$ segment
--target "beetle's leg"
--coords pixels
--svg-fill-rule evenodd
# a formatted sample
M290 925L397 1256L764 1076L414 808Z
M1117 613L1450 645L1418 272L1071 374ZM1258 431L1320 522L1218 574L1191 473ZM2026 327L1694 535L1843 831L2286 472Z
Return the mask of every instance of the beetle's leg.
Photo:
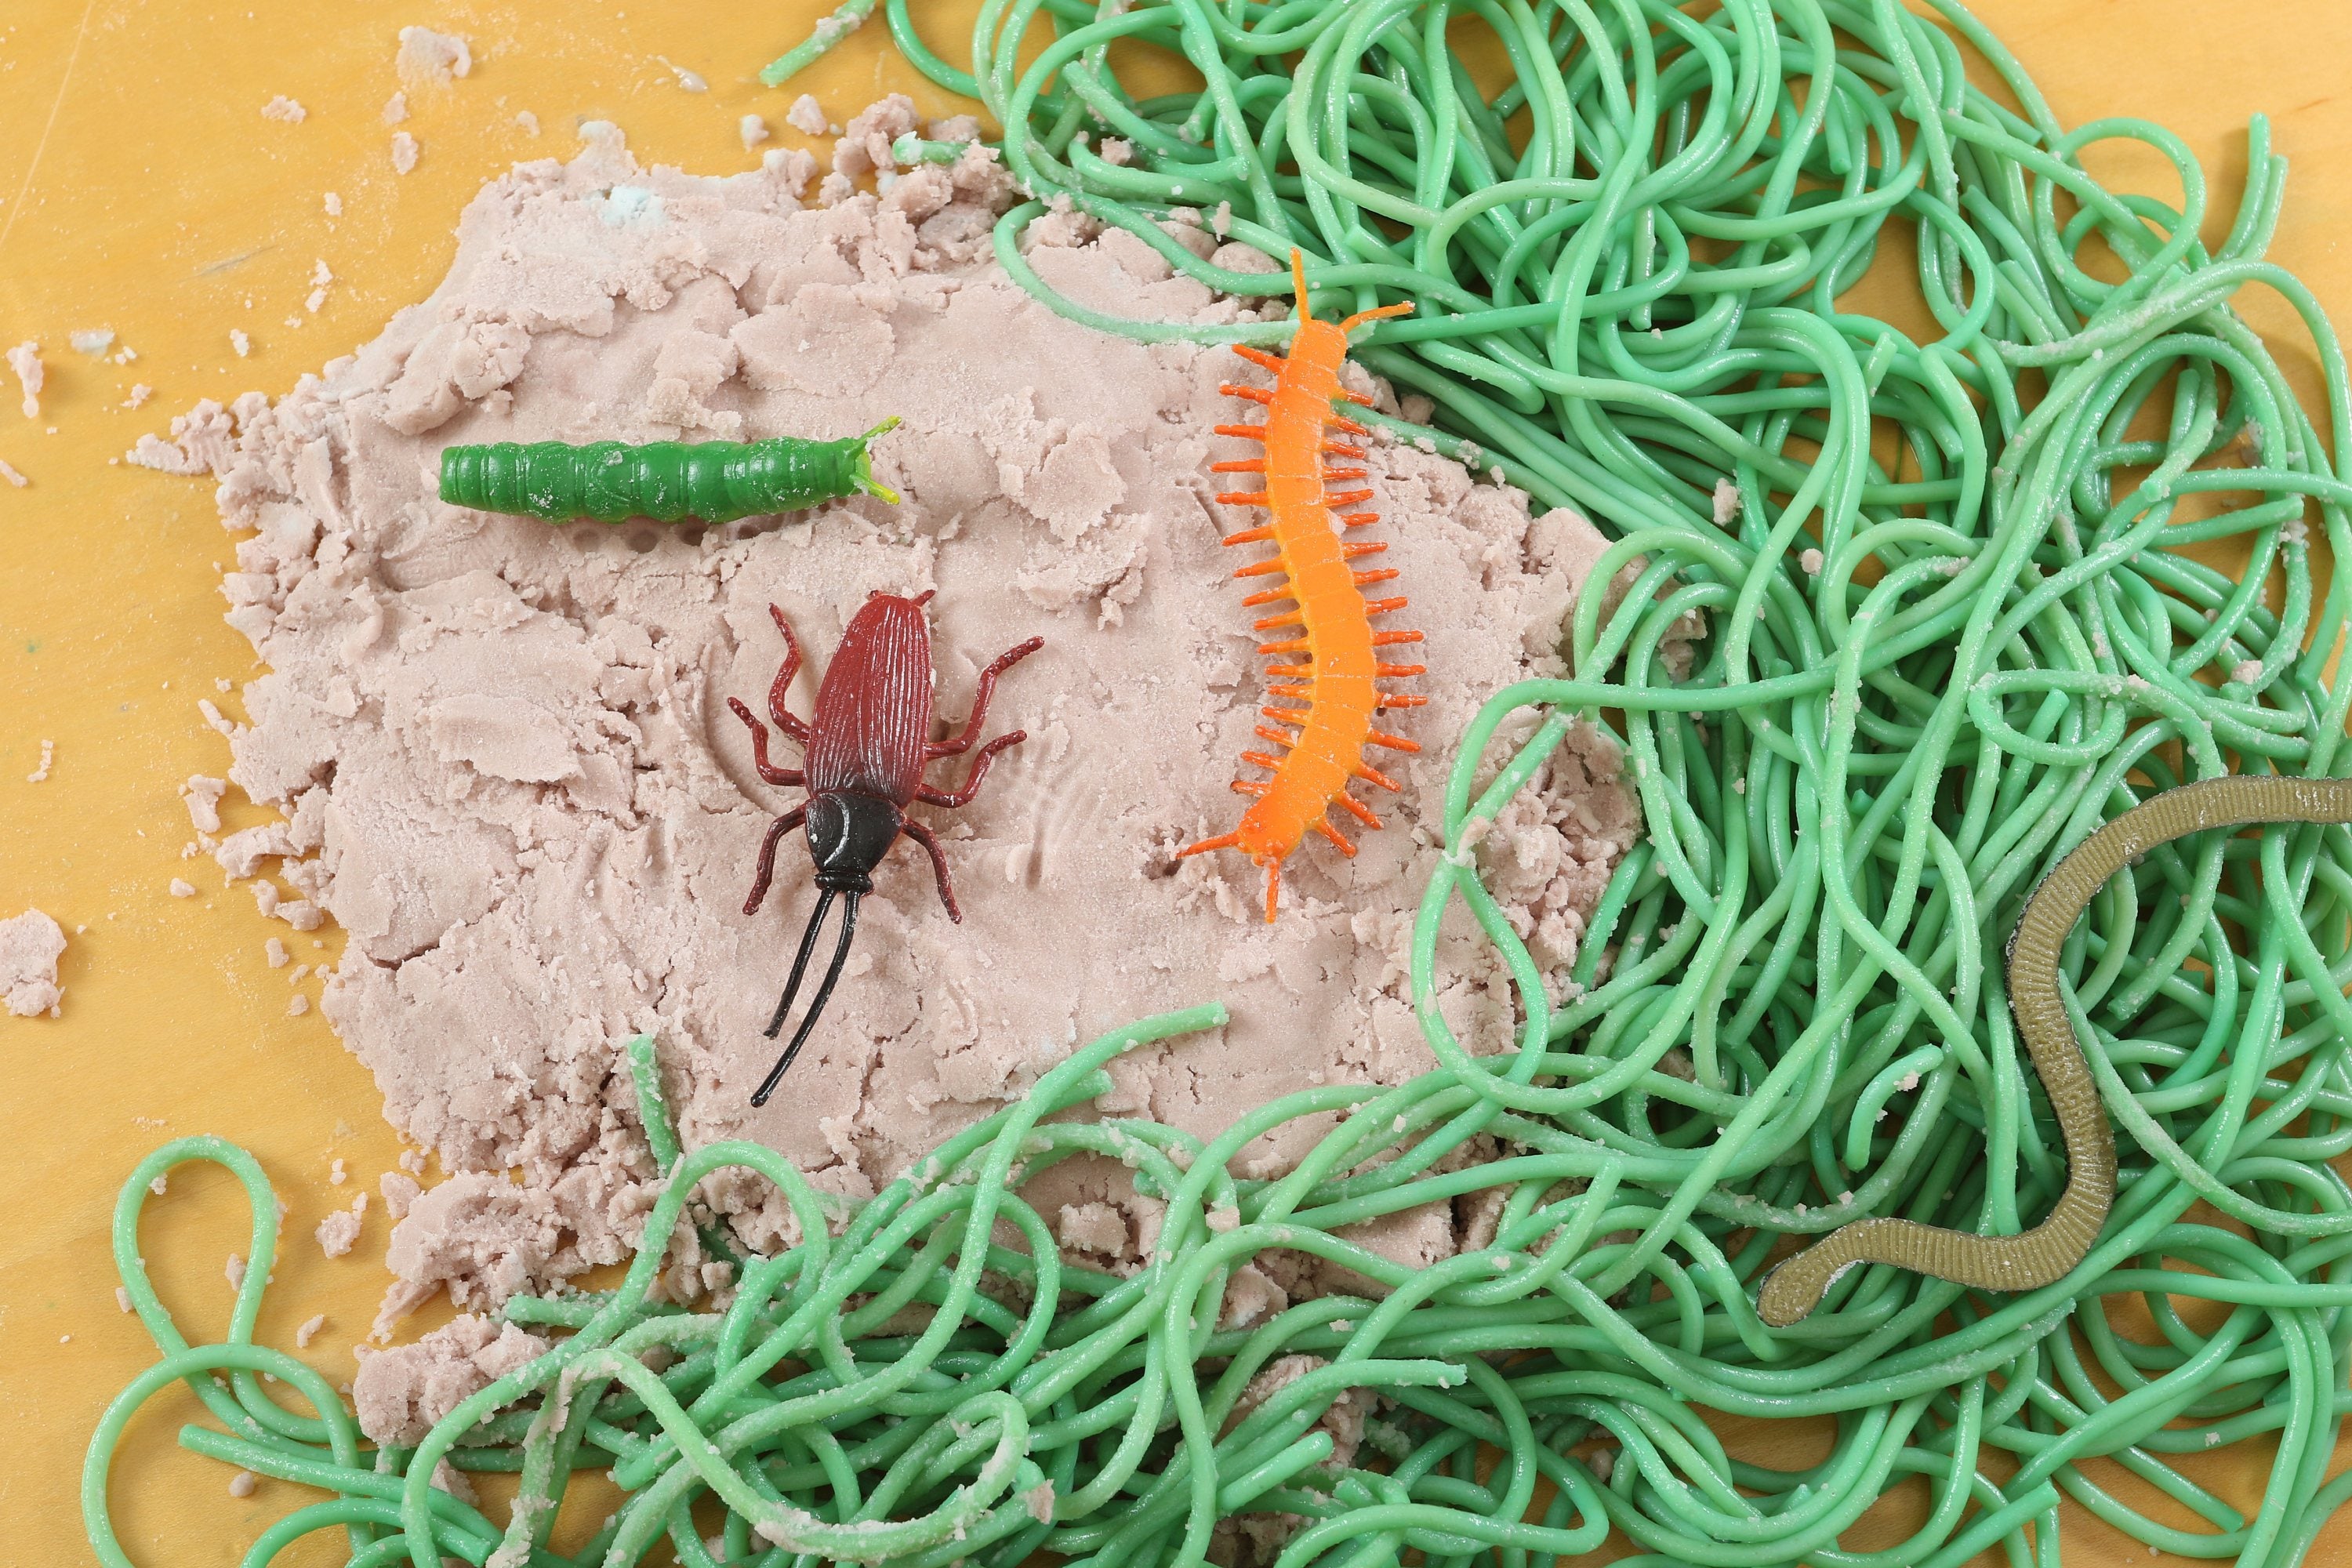
M961 913L940 843L926 826L910 818L902 822L902 831L923 847L931 859L940 893L952 922L961 923Z
M780 608L772 602L770 608L772 617L785 641L786 657L771 688L768 705L772 721L785 733L805 745L811 739L811 731L805 722L789 711L785 704L788 689L801 662L801 653L794 636Z
M950 742L927 743L925 761L961 753L969 748L976 738L983 721L997 678L1003 670L1045 646L1043 637L1034 637L1001 655L982 672L977 685L973 705L962 731Z
M730 707L751 731L755 767L761 777L771 784L801 785L805 783L801 770L778 767L770 763L767 747L768 732L766 728L740 700L730 697L728 700Z
M988 742L978 752L971 771L961 788L950 794L928 785L919 786L915 798L927 804L948 807L961 807L972 800L987 772L991 759L998 752L1026 739L1024 731L1016 730Z
M746 916L755 914L772 884L776 849L782 836L800 825L805 815L806 807L805 802L775 819L764 837L757 862L754 884L744 906L743 911Z

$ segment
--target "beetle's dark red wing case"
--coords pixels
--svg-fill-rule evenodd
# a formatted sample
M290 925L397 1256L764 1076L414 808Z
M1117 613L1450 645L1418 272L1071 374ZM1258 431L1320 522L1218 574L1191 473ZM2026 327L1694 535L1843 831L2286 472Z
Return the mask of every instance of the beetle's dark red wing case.
M931 649L925 610L911 599L878 595L861 607L847 626L821 682L806 758L806 781L812 794L846 790L884 797L903 808L919 787L933 709Z

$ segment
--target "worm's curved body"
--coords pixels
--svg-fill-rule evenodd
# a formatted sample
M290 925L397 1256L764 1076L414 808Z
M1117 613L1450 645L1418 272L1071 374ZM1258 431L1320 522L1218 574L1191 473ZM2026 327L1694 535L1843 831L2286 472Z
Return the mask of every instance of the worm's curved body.
M2231 775L2168 789L2104 826L2066 856L2035 890L2025 908L2008 951L2008 985L2011 1011L2061 1126L2069 1164L2067 1185L2041 1224L2017 1236L1988 1237L1886 1216L1850 1223L1780 1266L1766 1281L1757 1303L1766 1323L1784 1328L1811 1312L1838 1277L1858 1263L1885 1263L1975 1288L2016 1291L2054 1283L2080 1263L2096 1239L2113 1200L2117 1169L2113 1133L2058 988L2059 952L2074 924L2109 878L2131 860L2157 846L2200 831L2266 823L2352 824L2352 780Z
M1366 600L1361 588L1396 577L1394 569L1357 569L1349 562L1387 549L1381 542L1343 540L1341 532L1378 520L1371 511L1332 512L1370 500L1369 489L1332 489L1366 477L1362 467L1326 468L1325 458L1358 459L1363 450L1333 439L1331 432L1361 437L1366 427L1334 413L1334 400L1369 401L1339 386L1349 330L1363 321L1405 312L1410 305L1393 305L1327 323L1311 317L1301 257L1292 253L1299 322L1286 358L1235 344L1236 353L1276 374L1272 390L1228 385L1222 391L1265 405L1268 413L1263 425L1219 426L1218 432L1263 441L1265 458L1217 463L1214 470L1264 475L1264 490L1223 494L1220 502L1266 507L1271 522L1228 536L1226 545L1271 542L1276 554L1238 569L1236 577L1275 576L1274 583L1243 601L1254 606L1288 598L1295 607L1257 620L1255 629L1285 633L1258 650L1284 660L1269 667L1269 692L1304 706L1262 708L1264 717L1297 729L1297 733L1261 724L1255 733L1285 749L1285 755L1246 752L1243 760L1271 771L1271 780L1235 780L1234 789L1255 798L1234 831L1187 847L1181 856L1237 847L1267 872L1265 919L1276 919L1281 862L1310 830L1321 834L1348 857L1357 852L1327 816L1336 804L1372 828L1381 823L1347 787L1358 777L1392 791L1398 785L1362 760L1367 744L1415 752L1419 743L1374 729L1378 710L1422 705L1426 698L1381 691L1376 679L1421 674L1424 666L1384 663L1381 647L1423 640L1420 631L1374 629L1370 617L1405 607L1403 596Z

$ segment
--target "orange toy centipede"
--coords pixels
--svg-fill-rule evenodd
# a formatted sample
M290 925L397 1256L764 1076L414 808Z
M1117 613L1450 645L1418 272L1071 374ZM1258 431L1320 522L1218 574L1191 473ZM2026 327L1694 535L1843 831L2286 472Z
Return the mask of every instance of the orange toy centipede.
M1260 724L1255 732L1286 752L1244 752L1243 760L1273 772L1271 780L1234 780L1234 790L1254 797L1235 831L1192 844L1180 857L1236 847L1267 872L1265 919L1276 918L1281 862L1310 830L1319 832L1349 858L1358 851L1328 817L1335 803L1372 829L1381 821L1347 788L1358 777L1393 793L1400 786L1362 759L1367 743L1412 753L1419 743L1372 728L1376 710L1423 705L1427 698L1378 690L1375 679L1422 674L1425 666L1383 663L1378 648L1423 639L1418 630L1374 630L1370 617L1405 607L1403 596L1366 600L1361 588L1397 577L1395 569L1356 569L1349 562L1386 550L1386 543L1340 538L1376 521L1371 511L1332 512L1370 500L1370 489L1335 490L1329 487L1366 478L1364 467L1325 468L1324 458L1360 461L1365 451L1331 437L1370 435L1365 426L1333 412L1335 397L1363 405L1370 400L1339 385L1350 330L1364 321L1409 312L1411 304L1390 305L1326 323L1311 317L1302 256L1291 255L1299 322L1286 359L1238 343L1234 352L1276 375L1272 390L1227 384L1220 391L1266 405L1264 425L1218 425L1217 433L1262 441L1265 457L1213 464L1213 471L1265 475L1265 490L1219 495L1221 503L1265 507L1274 521L1225 538L1226 546L1272 542L1277 553L1238 569L1237 578L1283 574L1276 584L1244 599L1254 607L1288 598L1295 607L1256 621L1255 630L1297 627L1297 636L1261 645L1259 653L1304 660L1268 666L1270 695L1305 700L1304 708L1263 707L1262 714L1299 732Z

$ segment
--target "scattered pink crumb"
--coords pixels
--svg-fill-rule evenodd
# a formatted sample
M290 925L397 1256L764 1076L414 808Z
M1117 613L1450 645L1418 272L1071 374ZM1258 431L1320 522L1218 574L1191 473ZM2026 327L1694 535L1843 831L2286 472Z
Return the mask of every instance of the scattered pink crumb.
M232 348L238 357L246 357L249 355L251 347L249 335L241 329L231 329L229 335Z
M122 406L133 409L142 406L152 395L153 388L146 384L133 384Z
M39 346L37 340L28 340L5 352L5 361L19 381L23 395L22 412L26 418L37 418L39 415L38 396L45 380L45 370L39 356Z
M184 879L173 878L168 885L168 890L173 897L190 900L197 895L197 889Z
M314 1235L325 1256L331 1258L341 1258L352 1251L362 1230L361 1205L351 1209L333 1211L317 1226Z
M770 140L772 134L765 121L760 115L748 113L739 120L739 132L743 147L748 150Z
M829 122L824 110L813 95L803 93L787 110L783 118L788 125L810 136L820 136L828 132Z
M127 1289L121 1286L117 1286L114 1290L115 1299L120 1310L126 1314L131 1312L133 1309Z
M395 173L404 175L415 168L419 155L419 144L413 135L404 131L394 133L391 144L391 161Z
M5 479L13 487L20 489L27 487L30 482L28 479L4 459L0 459L0 479Z
M530 135L536 136L541 134L541 128L538 118L532 110L524 110L518 112L515 117L515 124Z
M180 793L190 813L192 824L198 832L206 834L217 832L222 826L216 805L228 787L226 779L199 774L191 776L183 786Z
M326 215L331 217L341 216L343 209L342 202L339 193L332 191L323 193L323 205Z
M40 743L40 760L37 769L26 775L27 782L34 784L45 783L50 775L55 754L55 742L45 738Z
M338 1157L331 1161L330 1173L331 1184L340 1185L347 1183L348 1173L344 1159Z
M395 90L383 106L381 116L383 122L388 126L401 123L409 118L410 114L404 91Z
M312 1316L297 1328L295 1334L295 1342L298 1348L306 1348L311 1341L325 1326L328 1319L323 1312Z
M1818 575L1824 568L1825 557L1822 552L1817 548L1808 548L1800 554L1800 564L1803 571L1809 574Z
M453 79L469 76L472 61L469 41L465 37L440 33L425 27L412 26L400 28L395 67L402 79L411 84L426 83L447 87Z
M276 95L259 110L264 119L289 124L301 123L307 117L307 110L298 101L284 95Z
M271 968L283 968L290 962L290 955L281 939L274 936L265 942L265 953L267 961Z
M1727 527L1736 521L1740 513L1742 502L1738 489L1727 476L1717 480L1712 496L1712 516L1717 527Z
M288 1017L300 1017L309 1012L310 1005L307 996L298 994L289 999L287 1013Z
M225 1276L233 1289L241 1289L246 1278L247 1268L246 1259L240 1255L232 1251L227 1257L224 1271Z
M240 1499L248 1498L254 1494L257 1484L257 1477L250 1471L240 1469L230 1479L227 1488L230 1496Z

